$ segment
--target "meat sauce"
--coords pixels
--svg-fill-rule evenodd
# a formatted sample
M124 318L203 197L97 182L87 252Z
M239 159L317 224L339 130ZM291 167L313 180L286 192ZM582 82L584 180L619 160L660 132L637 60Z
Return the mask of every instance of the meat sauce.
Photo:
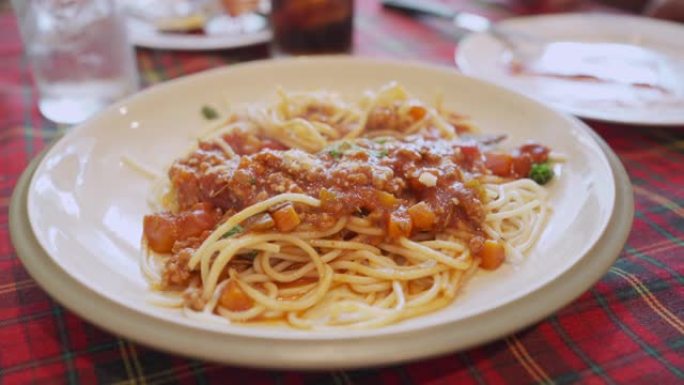
M526 144L510 153L483 151L486 146L472 140L449 140L415 136L403 139L381 138L337 142L316 154L286 148L278 142L249 133L237 131L222 137L235 150L236 156L226 155L218 144L210 141L200 143L197 150L172 165L169 175L179 209L177 213L165 212L146 216L144 220L144 234L150 248L159 253L171 253L182 259L184 254L197 247L219 222L244 208L273 196L286 192L306 194L321 199L321 206L317 208L301 205L284 204L272 209L270 213L250 219L244 226L253 231L267 231L271 229L286 232L299 228L325 229L335 224L340 217L351 215L365 217L375 226L383 228L389 238L409 236L418 232L438 232L447 228L461 229L477 235L485 218L484 203L484 188L478 180L481 175L494 175L510 179L526 177L533 163L546 162L550 149L538 144ZM476 252L483 248L484 238L471 243L472 252Z

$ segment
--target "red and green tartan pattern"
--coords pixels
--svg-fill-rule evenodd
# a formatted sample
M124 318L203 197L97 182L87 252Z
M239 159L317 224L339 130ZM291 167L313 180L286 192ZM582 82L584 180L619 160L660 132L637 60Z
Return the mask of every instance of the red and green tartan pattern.
M354 371L308 372L255 370L205 363L156 351L114 336L77 317L50 298L25 271L11 246L8 222L8 209L13 188L24 167L63 130L41 117L36 107L37 97L12 13L0 14L0 384L118 383L123 384L340 384L572 384L684 384L684 127L665 128L637 127L589 122L621 158L634 185L636 204L635 222L625 248L611 270L589 291L544 321L504 339L474 349L402 365ZM382 10L375 0L357 2L355 55L401 58L448 65L452 62L454 42L444 23L426 20L420 23L405 16ZM267 56L267 46L212 53L179 53L138 50L138 64L144 86L209 68ZM456 5L497 18L510 16L512 11L494 3L460 2Z

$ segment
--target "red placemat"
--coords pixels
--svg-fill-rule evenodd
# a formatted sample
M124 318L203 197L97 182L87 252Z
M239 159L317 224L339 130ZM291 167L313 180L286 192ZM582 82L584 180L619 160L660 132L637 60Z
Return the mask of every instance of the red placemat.
M50 383L203 384L208 383L263 384L470 384L587 383L672 384L684 381L684 127L660 128L615 125L589 122L621 158L633 183L636 202L635 224L624 250L610 271L588 292L541 323L499 341L470 350L403 365L363 370L307 373L302 372L254 370L205 363L152 350L109 334L70 313L50 298L25 271L11 246L8 225L8 207L13 187L27 163L57 135L60 128L40 117L36 105L37 99L13 15L0 13L0 382L5 384ZM426 20L421 22L381 9L375 0L358 2L355 36L355 55L403 58L450 66L455 43L445 23ZM138 63L143 83L147 85L216 66L268 56L268 47L262 46L215 53L176 53L139 49ZM491 3L458 1L455 5L496 18L511 16L511 10Z

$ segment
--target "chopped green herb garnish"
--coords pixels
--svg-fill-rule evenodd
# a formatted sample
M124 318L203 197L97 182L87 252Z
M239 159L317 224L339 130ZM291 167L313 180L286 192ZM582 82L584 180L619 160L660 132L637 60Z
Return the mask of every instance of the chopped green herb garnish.
M251 259L255 258L258 254L259 252L256 250L251 250L251 251L245 254L242 255L245 257Z
M352 153L357 152L363 152L368 154L368 152L365 148L361 147L354 143L349 141L341 141L330 146L327 152L333 159L340 159L343 155Z
M543 185L547 183L552 179L554 174L550 164L548 163L536 163L533 164L529 174L529 178L535 181L538 185Z
M220 239L224 239L235 235L240 233L244 230L241 225L236 225L228 231L221 236Z
M383 158L387 156L388 156L388 151L384 149L380 150L375 153L375 156L379 158Z
M343 153L340 151L336 149L333 149L328 152L331 157L335 159L338 159L342 157Z
M209 120L213 120L218 118L219 116L218 112L212 107L207 105L206 105L202 107L201 112L201 113L205 119Z

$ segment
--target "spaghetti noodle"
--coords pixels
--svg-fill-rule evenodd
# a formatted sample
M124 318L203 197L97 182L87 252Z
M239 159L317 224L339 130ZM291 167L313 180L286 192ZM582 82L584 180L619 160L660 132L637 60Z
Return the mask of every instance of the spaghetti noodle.
M281 321L298 328L316 329L340 327L355 328L377 327L443 308L454 300L460 288L478 268L496 270L506 257L520 259L540 235L549 212L545 189L527 177L535 164L548 162L548 148L531 142L506 153L493 148L503 137L475 136L467 119L411 97L399 84L393 83L365 93L359 101L350 101L330 92L289 93L279 89L277 102L248 105L228 112L226 118L201 135L198 145L171 166L168 176L169 192L162 199L168 210L145 216L143 238L147 252L142 269L160 295L160 305L183 307L186 314L197 319L242 322Z

